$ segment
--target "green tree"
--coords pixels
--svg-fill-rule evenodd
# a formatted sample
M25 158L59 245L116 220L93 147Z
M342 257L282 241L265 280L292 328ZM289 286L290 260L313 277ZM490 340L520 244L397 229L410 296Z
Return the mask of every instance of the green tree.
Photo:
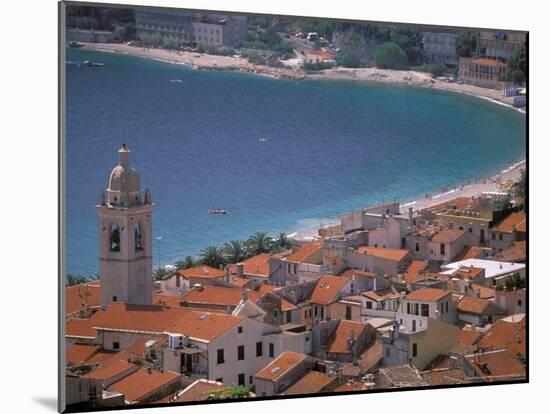
M197 262L195 258L191 256L187 256L175 262L176 269L178 270L191 268L196 266Z
M525 200L527 189L527 172L524 168L524 170L522 170L521 175L519 180L513 184L512 189L512 195L517 197L521 197Z
M283 232L281 232L277 234L277 235L273 240L273 246L277 247L284 250L284 249L288 249L291 247L291 243L289 238L287 234Z
M209 246L202 250L200 254L200 261L202 264L217 268L225 264L222 249L216 246Z
M236 263L240 262L247 257L247 248L245 242L238 240L233 240L224 244L223 253L226 259L231 263Z
M521 45L523 46L513 55L512 55L508 61L508 66L510 79L516 83L524 83L527 70L527 60L526 49L525 45Z
M257 232L247 240L247 245L250 250L251 254L255 255L269 252L271 248L271 244L272 240L265 232Z
M477 33L475 32L466 31L461 33L460 34L457 39L457 53L459 57L470 57L474 55L476 51L477 47Z
M69 273L66 276L65 282L65 286L71 286L86 283L89 279L85 276L81 275L77 275Z
M348 68L356 68L360 67L360 59L352 52L346 52L336 58L336 61L339 66L342 66Z
M386 69L395 69L402 68L407 62L407 56L403 50L394 42L387 42L377 46L375 50L374 57L374 61L375 65L379 68Z
M440 76L444 73L445 67L445 66L439 63L434 63L432 64L424 64L422 67L423 70L430 73L434 76Z
M165 278L170 275L170 271L169 273L164 267L159 267L153 271L153 278L155 281L159 281Z

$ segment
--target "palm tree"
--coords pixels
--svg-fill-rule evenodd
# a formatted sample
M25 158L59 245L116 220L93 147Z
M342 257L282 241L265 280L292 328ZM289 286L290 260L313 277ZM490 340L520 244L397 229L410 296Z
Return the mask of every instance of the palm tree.
M197 263L196 259L192 256L187 256L175 262L176 269L178 270L191 268L196 266L198 264Z
M66 276L65 286L71 286L86 283L89 279L82 275L76 275L68 273Z
M281 250L285 250L290 248L291 247L291 243L286 233L283 232L279 232L273 241L274 246L278 247Z
M257 232L247 240L247 244L252 254L257 254L266 253L270 251L272 240L265 232Z
M223 253L225 257L229 262L233 263L237 263L241 261L246 258L247 253L247 249L246 245L243 241L239 240L233 240L224 244Z
M200 254L200 261L202 264L217 268L224 264L224 260L223 253L222 249L216 246L209 246L202 250Z

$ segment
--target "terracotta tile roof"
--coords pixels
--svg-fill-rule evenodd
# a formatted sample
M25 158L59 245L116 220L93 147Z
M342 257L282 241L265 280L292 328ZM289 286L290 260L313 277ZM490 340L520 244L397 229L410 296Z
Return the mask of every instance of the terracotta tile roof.
M242 289L236 288L204 285L201 290L191 290L181 297L181 302L187 302L188 305L196 304L229 305L235 306L242 300ZM248 291L249 296L256 294L251 291Z
M513 231L517 231L526 232L526 216L524 212L513 212L505 218L494 225L493 224L492 230L500 232L508 233L512 233Z
M154 293L153 296L153 304L156 305L161 305L165 306L178 307L180 306L181 296L177 295L173 295L161 293Z
M74 318L66 321L66 336L70 337L87 338L96 338L96 332L94 328L92 323L91 318L87 319L82 319Z
M120 304L112 304L105 310L100 310L91 318L94 326L99 329L116 330L124 330L155 334L166 332L179 333L201 340L208 341L212 340L243 320L244 318L225 314L179 308L153 306Z
M481 336L481 334L479 331L463 329L459 331L459 342L460 344L469 345L475 345L478 341Z
M464 279L475 279L480 277L485 273L485 269L483 268L479 268L471 266L462 266L455 270L452 274L453 277L458 277Z
M435 369L421 372L422 377L427 381L429 385L442 385L461 384L465 383L468 376L462 368L438 368L440 369Z
M197 267L179 270L176 272L181 276L188 279L191 278L221 278L225 277L225 271L208 266L205 265Z
M417 281L421 278L421 274L425 273L428 269L428 260L413 260L410 264L403 276L404 276L404 280L408 283L413 283Z
M500 261L513 262L525 262L527 259L527 250L526 241L517 241L512 243L512 245L500 252L496 253L494 257Z
M346 392L363 391L368 389L368 387L363 384L363 383L355 381L349 381L345 383L341 385L340 385L334 389L334 392Z
M348 341L351 337L353 331L353 335L356 339L366 329L367 323L356 322L347 320L340 320L336 328L327 339L325 346L328 353L349 353L351 352L348 347Z
M356 249L357 254L364 254L377 257L395 261L399 262L405 259L409 254L408 250L401 249L383 248L377 248L365 246L361 246Z
M246 275L264 277L269 277L270 273L270 261L272 257L269 253L264 253L249 258L240 263L244 264L243 265L243 273ZM236 265L232 265L231 268L232 273L236 273L237 269Z
M428 287L424 287L410 293L406 296L406 300L436 302L451 294L451 291L433 288Z
M255 374L255 377L262 379L271 381L275 381L278 379L301 362L307 358L307 355L301 353L286 351L281 354L265 367Z
M203 379L199 379L187 387L182 392L178 394L176 398L171 401L176 402L180 402L203 401L208 400L212 391L219 388L223 388L224 384L214 381Z
M315 371L308 371L305 375L283 392L284 395L299 395L317 393L321 392L327 388L332 383L337 380L337 376L329 376L323 373Z
M486 314L490 307L490 302L484 299L468 296L464 296L458 303L458 311L460 312L473 314L480 315Z
M483 259L487 256L485 256L486 248L481 247L477 246L467 246L462 254L456 259L458 260L475 259Z
M524 365L511 353L506 349L493 351L468 355L466 358L475 371L477 375L489 382L511 379L519 379L524 378L526 374Z
M66 349L66 360L67 364L81 365L95 354L100 351L100 346L93 344L74 344Z
M310 298L310 302L316 304L323 305L327 305L336 301L341 290L348 281L350 280L344 277L328 275L324 275L319 278Z
M84 375L86 378L97 379L103 381L108 381L113 378L127 372L129 372L138 367L127 360L131 357L129 353L123 351L115 354L102 362L100 366L92 371Z
M526 322L524 317L520 323L511 323L499 320L490 327L479 343L480 347L484 349L494 350L506 348L511 351L514 355L518 354L525 355L526 351Z
M323 248L323 240L318 240L311 242L305 244L295 252L286 258L287 261L300 263L305 261L311 256L316 253Z
M394 292L390 290L388 290L383 292L379 291L380 292L369 291L362 293L362 296L364 296L374 301L379 302L390 299L398 298L400 297L399 293Z
M245 287L249 282L250 284L251 279L236 277L232 277L230 281L231 284L241 288Z
M496 290L482 285L475 284L471 284L471 286L476 295L478 294L481 299L490 299L496 297Z
M179 381L182 375L171 371L160 372L153 369L149 374L147 368L140 367L137 371L110 385L108 389L124 394L125 401L130 404L139 402L156 391L172 383Z
M341 277L352 278L354 274L355 275L358 276L371 277L375 277L377 273L360 270L362 269L360 269L350 268L345 270L338 275Z
M100 306L100 287L98 283L94 281L89 283L71 286L67 287L65 291L66 293L66 315L69 315L79 311L85 307L95 308Z
M451 243L455 241L462 236L465 232L465 230L453 229L446 228L439 231L434 235L430 238L433 242L442 243Z
M271 293L275 291L276 288L277 290L277 286L269 284L261 284L259 287L258 292L261 293Z
M93 365L100 364L114 356L117 352L113 351L107 351L103 350L98 352L88 359L86 362L87 365Z
M493 66L506 68L506 64L495 59L485 58L475 58L471 60L471 63L488 66Z

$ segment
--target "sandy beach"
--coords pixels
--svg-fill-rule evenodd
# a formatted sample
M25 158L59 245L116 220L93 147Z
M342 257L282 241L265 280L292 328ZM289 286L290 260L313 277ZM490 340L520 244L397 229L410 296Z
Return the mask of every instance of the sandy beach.
M526 111L512 107L513 97L504 97L499 90L483 88L472 85L460 84L435 80L427 73L414 71L392 70L386 70L374 68L360 68L356 69L344 68L337 68L314 72L306 72L302 69L295 66L291 67L278 68L251 64L243 57L210 55L203 53L131 46L120 43L82 43L82 48L92 50L131 55L176 64L186 65L201 70L225 70L238 71L258 74L283 79L352 80L429 88L473 96L507 106L521 112Z

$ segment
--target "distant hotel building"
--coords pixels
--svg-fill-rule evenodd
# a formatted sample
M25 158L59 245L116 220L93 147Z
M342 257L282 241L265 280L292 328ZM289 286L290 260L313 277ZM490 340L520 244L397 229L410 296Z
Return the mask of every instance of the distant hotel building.
M495 32L489 31L482 31L478 33L477 48L477 55L496 59L507 60L520 50L522 45L526 42L526 34L524 33Z
M488 88L501 88L507 86L507 81L508 69L507 64L498 60L483 57L475 58L467 58L461 57L459 61L459 77L464 80L465 83Z
M193 45L202 44L206 46L225 47L233 47L238 43L246 39L247 25L247 16L234 16L181 12L136 11L136 31L139 38L154 33L177 38L188 44Z
M446 33L424 32L423 35L423 51L428 60L433 63L439 63L449 67L456 67L458 63L457 50L457 42L458 34Z

